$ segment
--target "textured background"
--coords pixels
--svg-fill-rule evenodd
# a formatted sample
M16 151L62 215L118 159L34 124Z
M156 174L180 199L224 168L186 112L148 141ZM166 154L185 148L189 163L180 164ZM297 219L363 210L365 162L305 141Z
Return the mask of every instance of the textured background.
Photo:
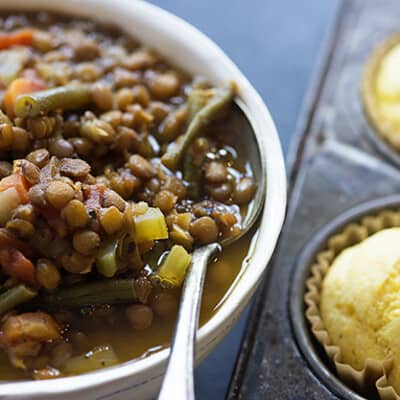
M259 91L270 110L277 126L285 154L295 129L297 117L322 45L339 0L198 0L151 0L151 2L183 18L197 27L220 45ZM229 382L246 322L246 312L231 332L208 359L196 371L196 387L198 399L223 399Z

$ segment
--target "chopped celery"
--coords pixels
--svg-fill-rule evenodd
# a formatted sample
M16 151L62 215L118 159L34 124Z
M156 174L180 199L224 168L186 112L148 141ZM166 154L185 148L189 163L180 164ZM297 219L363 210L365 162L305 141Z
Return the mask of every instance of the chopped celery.
M155 208L149 207L145 213L141 215L134 216L136 239L137 243L148 241L159 240L164 239L168 239L168 231L164 215L162 213L159 208Z
M174 245L161 265L158 271L155 276L162 283L166 283L174 287L178 287L182 285L186 274L187 269L191 262L192 257L185 249L185 248L179 245Z
M187 102L189 111L189 122L193 119L198 112L204 107L212 96L212 92L210 90L204 89L193 89L189 95L188 98Z
M185 230L177 224L173 224L169 236L170 234L170 239L175 243L177 243L183 245L186 249L191 249L193 244L193 239L192 237L187 230Z
M108 240L103 243L98 252L96 259L96 267L98 272L104 276L109 278L114 276L117 270L117 250L119 242L117 238L113 238Z
M176 222L181 228L185 230L189 230L190 224L192 220L193 216L192 213L188 212L183 212L185 213L177 213L176 216Z
M10 218L12 211L21 203L19 194L14 186L9 188L0 192L0 226L4 226L5 224Z
M29 51L24 48L16 48L14 49L2 50L0 53L0 81L7 85L11 83L18 75L23 68L29 57Z
M118 364L118 359L114 351L110 345L96 347L92 350L85 354L73 357L66 361L62 369L65 373L73 375L87 372L111 366Z

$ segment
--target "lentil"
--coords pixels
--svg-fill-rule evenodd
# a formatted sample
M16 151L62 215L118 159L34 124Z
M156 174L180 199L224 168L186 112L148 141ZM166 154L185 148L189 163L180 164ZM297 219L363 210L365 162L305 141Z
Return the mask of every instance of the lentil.
M253 179L248 177L243 177L238 183L235 188L233 196L235 202L239 204L245 204L249 202L252 198L254 194L256 188Z
M228 175L226 166L221 162L211 161L213 162L208 163L205 168L205 179L209 182L214 184L219 183L225 182L227 179Z
M34 185L38 183L40 179L40 170L36 165L31 162L27 160L22 160L21 162L21 166L22 172L25 177L30 184Z
M6 161L0 161L0 177L4 177L10 175L12 171L12 167L11 163L10 163Z
M74 191L72 187L66 183L61 181L54 181L49 183L46 190L46 198L51 205L56 208L59 209L63 208L74 196Z
M75 250L82 254L86 255L90 255L95 253L98 248L100 244L100 236L95 232L88 230L80 231L75 233L73 237L73 246Z
M176 74L172 72L166 72L168 73L157 74L153 77L150 80L149 86L152 93L157 99L165 100L177 94L180 84L179 80Z
M61 280L61 276L57 268L53 262L47 259L42 258L37 261L36 270L36 278L40 285L49 290L57 288L59 285Z
M39 149L32 152L27 155L26 159L41 168L45 165L46 165L49 159L49 154L48 150L44 149Z
M211 243L217 241L218 237L218 229L217 225L213 219L207 216L204 216L192 222L189 229L191 235L201 243L204 244Z
M157 207L161 209L161 210L164 214L168 214L174 207L178 199L176 195L175 195L171 192L167 190L161 190L161 191L157 193L155 197L154 204Z
M72 178L83 178L89 174L90 170L90 165L86 162L80 159L65 158L61 160L60 166L60 170L61 174L65 175Z
M89 218L85 207L82 202L76 199L72 199L74 200L69 201L63 209L61 215L72 228L81 228L85 226L88 222Z
M102 210L100 214L100 222L103 228L107 234L111 235L120 230L123 224L123 214L114 206L112 206Z
M151 163L141 156L136 154L131 156L127 164L126 165L134 174L140 178L148 179L154 176L155 174L155 170L151 164Z
M153 319L153 312L150 306L143 305L133 305L126 308L125 312L128 320L132 327L136 330L144 330L150 327L152 323Z
M60 158L64 157L68 157L72 156L74 149L71 143L68 141L62 138L56 138L58 139L53 139L49 141L48 149L49 149L50 154Z
M158 316L162 318L169 318L174 315L175 315L178 308L178 300L174 294L167 292L162 292L155 295L152 301L152 306L154 313Z

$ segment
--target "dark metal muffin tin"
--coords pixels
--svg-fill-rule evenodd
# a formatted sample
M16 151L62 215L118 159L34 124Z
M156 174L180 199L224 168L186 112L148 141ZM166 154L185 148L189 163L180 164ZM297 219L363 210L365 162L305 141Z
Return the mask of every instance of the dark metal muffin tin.
M315 233L310 239L300 254L294 268L290 289L289 309L292 325L297 343L302 353L318 378L334 392L343 397L355 400L363 399L360 396L348 389L336 376L329 366L322 348L317 342L310 331L308 322L305 317L305 310L304 297L306 289L305 286L306 281L310 276L310 267L315 261L316 254L326 248L328 239L342 230L346 226L351 223L360 221L363 216L369 215L373 216L384 210L394 210L398 211L400 208L400 195L394 195L375 200L373 200L354 207L340 215Z
M319 69L300 121L298 133L288 158L290 198L286 222L277 248L254 303L228 394L229 399L317 400L334 399L363 399L338 380L317 344L313 339L304 318L303 294L305 276L309 273L310 259L328 234L349 221L373 210L400 204L400 197L378 200L385 196L400 194L400 164L382 150L374 139L362 111L359 96L359 84L364 63L374 48L395 31L400 31L400 0L344 0L338 14ZM357 206L365 201L373 201L366 206Z
M400 168L400 153L396 150L378 134L375 131L371 125L367 121L365 117L365 132L372 144L376 149L378 151L391 162ZM400 31L400 26L399 29Z

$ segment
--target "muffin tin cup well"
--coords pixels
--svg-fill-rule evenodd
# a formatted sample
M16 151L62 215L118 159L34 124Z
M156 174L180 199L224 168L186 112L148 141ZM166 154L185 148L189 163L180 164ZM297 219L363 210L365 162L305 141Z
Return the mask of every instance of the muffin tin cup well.
M368 118L365 114L364 108L362 103L361 96L359 96L359 100L358 109L356 112L360 114L361 119L362 123L362 129L366 137L371 144L378 152L390 162L396 166L400 168L400 152L398 151L391 145L378 133L373 125L369 122Z
M390 132L389 126L380 125L378 121L379 116L375 109L375 103L371 93L373 86L372 84L379 61L386 53L390 49L394 46L400 43L400 33L395 33L390 36L382 43L380 43L370 55L363 67L360 79L358 91L359 106L361 113L365 132L372 145L385 157L391 162L400 168L400 150L398 140L393 140L393 136Z
M375 129L369 122L364 112L361 103L360 106L360 111L362 115L363 123L363 130L367 138L377 151L390 162L394 164L395 166L400 168L400 153L385 140L382 136L377 133Z
M355 207L340 215L322 228L309 240L299 256L294 271L290 289L290 299L289 304L291 321L297 343L303 355L310 365L313 371L322 382L341 398L355 400L360 400L365 398L344 384L334 371L332 364L328 358L322 346L316 339L311 331L311 327L305 316L306 308L304 297L307 290L306 284L312 273L311 268L317 254L326 248L328 240L333 236L341 231L347 226L352 223L360 222L363 217L376 215L385 210L394 210L398 211L400 207L400 195L395 195L364 203Z

